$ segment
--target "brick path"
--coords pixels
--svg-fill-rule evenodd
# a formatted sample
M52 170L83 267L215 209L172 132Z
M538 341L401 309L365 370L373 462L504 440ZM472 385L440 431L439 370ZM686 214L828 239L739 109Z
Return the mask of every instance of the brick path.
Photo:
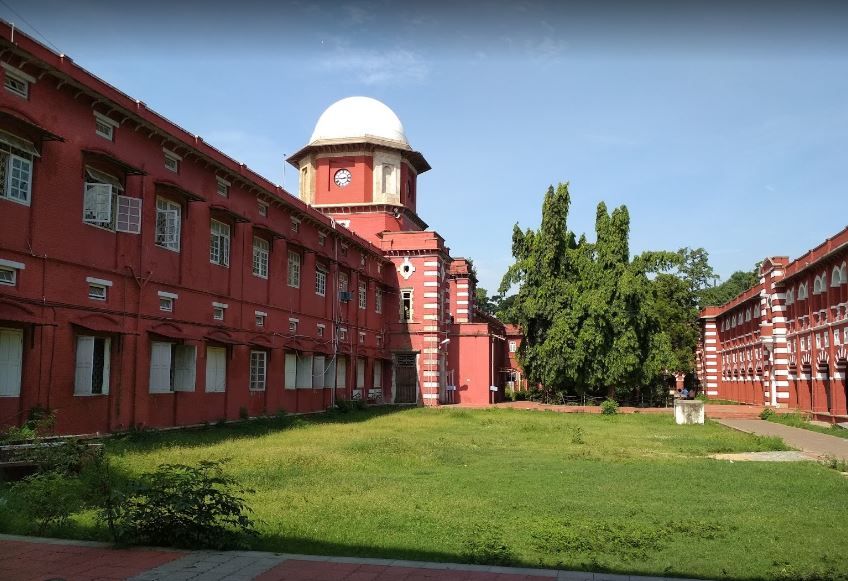
M129 579L133 581L249 581L334 581L338 579L349 581L538 581L541 577L562 581L696 581L677 578L635 576L585 572L573 572L548 569L516 568L345 557L314 556L245 551L179 551L163 549L113 549L105 543L24 537L0 534L0 580L8 581L108 581Z
M726 419L718 421L727 426L742 431L767 436L779 436L790 446L816 455L820 457L831 456L848 461L848 439L838 437L768 421L744 419Z

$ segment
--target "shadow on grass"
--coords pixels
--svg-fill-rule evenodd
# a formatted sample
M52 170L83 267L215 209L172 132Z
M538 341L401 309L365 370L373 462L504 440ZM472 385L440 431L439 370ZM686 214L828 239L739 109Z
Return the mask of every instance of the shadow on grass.
M105 441L108 451L115 453L131 450L143 452L152 451L164 446L203 447L239 438L255 438L293 429L316 425L361 423L380 417L401 413L417 408L390 406L383 406L360 410L353 410L348 412L330 411L323 413L262 418L161 431L153 429L115 434Z
M677 570L642 570L638 572L626 567L606 567L594 562L591 555L585 555L585 563L543 563L518 558L464 550L468 546L457 538L456 551L436 551L401 547L371 546L364 544L342 544L297 537L263 534L254 541L252 549L273 552L326 556L388 559L392 560L433 562L565 570L623 575L693 579L704 579L703 574L686 569L682 562ZM717 572L715 576L725 580L738 581L764 581L846 579L842 574L810 572L788 577L777 572L760 576L734 576ZM402 565L414 567L413 563Z

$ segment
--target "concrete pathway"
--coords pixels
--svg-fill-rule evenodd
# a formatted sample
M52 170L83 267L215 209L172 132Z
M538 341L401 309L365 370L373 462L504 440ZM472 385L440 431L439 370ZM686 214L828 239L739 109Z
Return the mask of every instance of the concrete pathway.
M483 409L491 407L541 411L550 411L562 413L577 413L600 414L602 409L598 406L557 405L526 401L512 401L493 404L457 404L453 406L445 406L441 409L450 409L454 407ZM756 419L765 407L762 406L740 404L736 405L709 404L708 402L705 406L705 418L710 419ZM628 414L632 413L655 414L673 414L673 407L640 408L630 407L620 407L617 413Z
M333 581L339 579L350 581L489 581L538 581L541 577L561 581L696 581L676 578L635 576L545 569L520 568L362 558L317 556L245 551L185 551L147 548L115 549L104 543L17 536L0 534L0 579L7 581L113 581L129 579L133 581L249 581Z
M768 421L743 419L722 419L718 422L738 430L759 435L781 437L790 446L814 454L819 457L831 456L848 461L848 439L838 437Z

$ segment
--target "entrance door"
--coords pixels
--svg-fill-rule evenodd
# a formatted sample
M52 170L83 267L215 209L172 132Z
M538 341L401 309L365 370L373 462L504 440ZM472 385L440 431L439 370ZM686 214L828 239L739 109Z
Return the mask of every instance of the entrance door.
M412 353L396 355L395 377L396 381L395 403L417 403L417 381L416 354Z

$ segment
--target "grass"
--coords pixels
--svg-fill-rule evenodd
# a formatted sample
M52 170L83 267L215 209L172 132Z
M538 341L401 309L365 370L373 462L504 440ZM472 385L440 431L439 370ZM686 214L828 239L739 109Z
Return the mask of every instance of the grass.
M106 445L115 465L134 475L165 462L195 463L203 459L231 458L226 470L256 492L248 499L261 523L254 549L288 552L506 564L702 578L763 579L846 579L848 523L843 508L848 489L848 479L816 463L767 463L714 461L709 454L786 449L781 440L740 433L711 422L701 426L675 426L670 415L638 414L610 416L512 410L416 409L400 411L372 410L341 415L256 422L199 431L140 435L111 441ZM81 538L107 538L88 515L81 515L68 528L52 533ZM28 523L0 511L0 530L26 533Z
M766 418L770 421L793 427L795 427L817 432L842 438L848 439L848 429L833 425L828 427L812 424L807 416L801 413L797 413L774 414Z

